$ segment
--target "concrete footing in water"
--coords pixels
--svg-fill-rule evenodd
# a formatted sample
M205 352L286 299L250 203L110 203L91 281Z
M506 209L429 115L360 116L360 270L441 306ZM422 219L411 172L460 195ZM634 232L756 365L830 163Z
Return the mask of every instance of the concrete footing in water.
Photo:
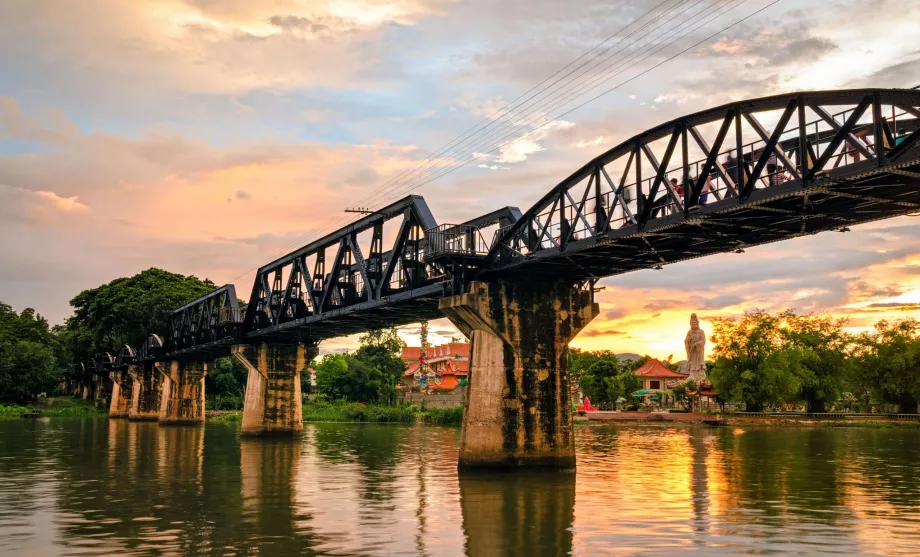
M130 373L126 370L109 372L113 385L109 413L109 418L128 418L133 390L133 380Z
M463 469L498 468L575 468L575 458L570 388L568 374L568 344L599 312L591 291L560 284L520 283L515 284L472 282L468 293L440 300L440 309L471 341L469 382L466 391L458 468Z
M163 386L165 374L157 368L156 363L147 361L128 368L128 372L133 380L131 400L127 418L132 421L157 421L159 417Z
M198 361L172 361L164 363L165 369L159 413L159 421L160 425L205 424L205 387L204 383L207 372L207 365Z
M318 345L259 343L232 346L232 355L249 369L241 428L242 436L283 436L300 434L303 429L302 407L301 372L318 353Z

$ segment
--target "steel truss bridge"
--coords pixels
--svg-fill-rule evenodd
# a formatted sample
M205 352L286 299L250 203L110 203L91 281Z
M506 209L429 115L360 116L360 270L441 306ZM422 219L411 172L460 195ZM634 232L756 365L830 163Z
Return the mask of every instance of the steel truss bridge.
M258 269L246 306L239 302L233 285L227 285L174 311L164 340L152 334L136 354L137 361L156 359L202 359L229 353L230 344L252 342L311 342L372 329L439 317L438 300L464 291L469 281L562 281L589 288L600 278L777 241L920 211L920 90L868 89L783 94L720 106L667 122L633 137L596 157L554 187L524 214L511 206L458 225L438 225L421 196L408 196Z

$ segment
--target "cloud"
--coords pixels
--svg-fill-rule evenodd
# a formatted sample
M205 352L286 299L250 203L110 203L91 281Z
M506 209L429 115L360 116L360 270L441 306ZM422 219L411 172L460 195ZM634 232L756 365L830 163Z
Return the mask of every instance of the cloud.
M53 226L59 219L71 216L81 216L90 214L90 208L79 201L78 196L62 197L51 191L36 191L0 184L0 217L11 222L15 221L44 226Z
M248 200L252 198L251 194L246 191L242 190L238 190L235 195L236 199L241 200Z
M624 336L628 334L624 331L610 330L606 330L588 329L579 333L579 337L591 338L604 337L611 337Z

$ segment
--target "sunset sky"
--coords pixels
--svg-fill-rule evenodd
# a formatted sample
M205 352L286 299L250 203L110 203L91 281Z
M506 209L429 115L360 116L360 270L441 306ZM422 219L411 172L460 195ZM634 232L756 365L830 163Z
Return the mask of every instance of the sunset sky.
M234 284L243 297L250 291L254 268L314 237L305 233L355 203L657 4L661 0L135 0L3 0L0 9L0 298L18 310L31 306L57 324L70 314L69 300L81 290L153 267ZM623 140L663 121L725 102L795 90L858 87L909 87L920 85L920 1L782 0L754 17L528 137L413 192L424 196L439 223L459 222L509 204L526 210L538 197L591 158ZM823 311L849 318L854 331L882 319L913 315L920 306L920 220L906 217L853 228L849 233L829 233L602 280L601 314L572 345L681 358L690 312L698 312L708 332L712 317L738 315L748 309ZM687 46L770 2L751 0L680 43ZM436 342L455 334L448 321L433 322ZM326 352L355 345L354 338L324 342ZM417 327L404 328L407 342L418 345Z

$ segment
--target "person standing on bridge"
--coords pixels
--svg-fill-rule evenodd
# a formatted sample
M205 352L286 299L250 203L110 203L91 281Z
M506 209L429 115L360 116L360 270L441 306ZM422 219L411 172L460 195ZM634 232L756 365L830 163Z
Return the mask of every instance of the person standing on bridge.
M734 182L735 189L740 187L739 180L739 165L732 152L730 152L727 156L724 164L727 176ZM726 198L732 192L732 188L730 186L726 191Z
M770 153L767 162L768 182L769 186L773 186L778 183L777 176L777 157L775 149Z
M683 204L684 201L684 190L682 186L678 182L677 178L671 178L670 181L671 187L675 194L680 199ZM672 211L670 212L677 212L677 207L676 203L671 205Z

